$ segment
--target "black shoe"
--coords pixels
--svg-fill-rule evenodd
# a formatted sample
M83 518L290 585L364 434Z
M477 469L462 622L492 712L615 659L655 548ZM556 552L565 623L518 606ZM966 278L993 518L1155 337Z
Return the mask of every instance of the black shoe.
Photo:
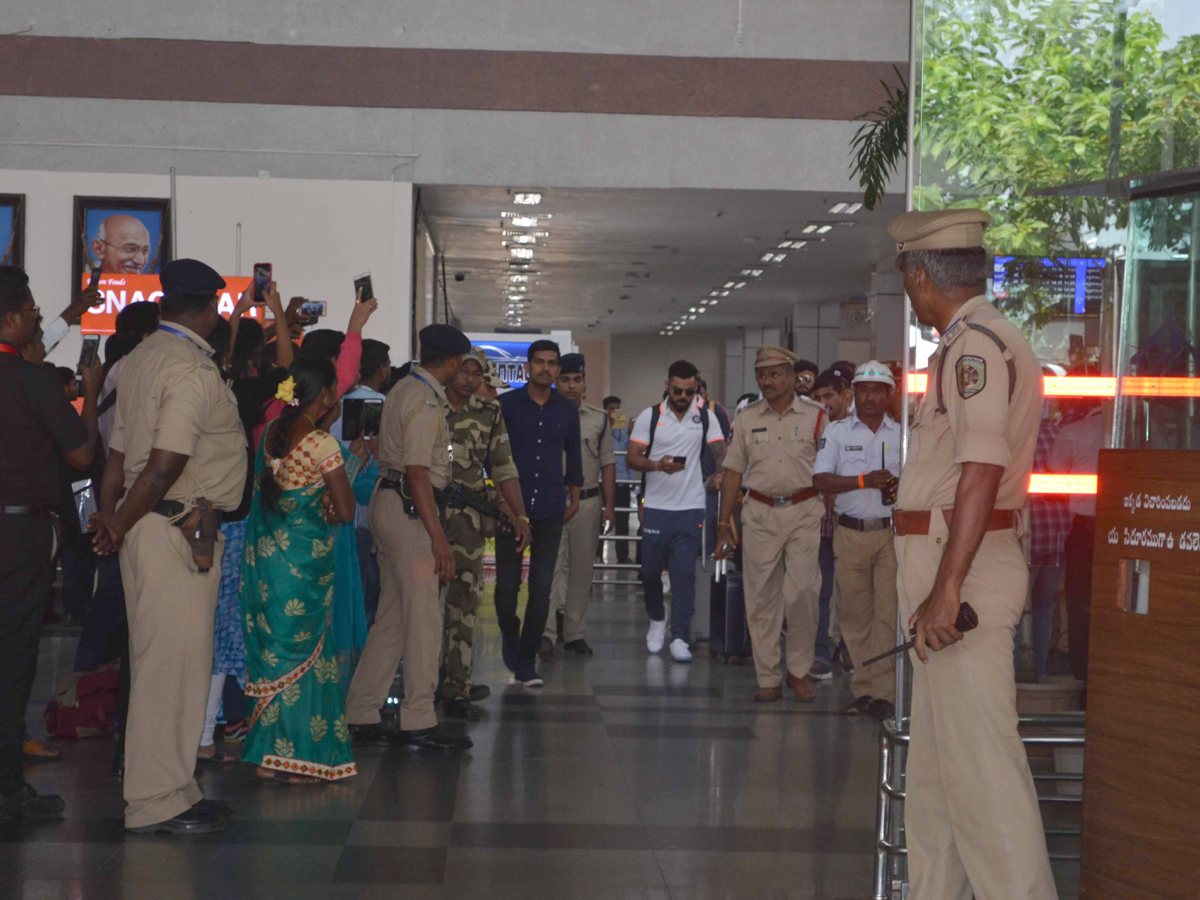
M471 686L468 692L468 699L473 703L477 703L489 698L491 694L490 686L476 684Z
M521 684L526 687L540 687L544 686L544 682L537 672L535 663L532 661L524 661L520 661L514 674L513 684Z
M561 611L556 611L556 642L560 644L564 643L564 613Z
M214 800L204 798L193 807L197 809L210 811L219 817L225 820L232 818L233 814L233 808L231 804L226 801Z
M511 671L515 672L518 663L520 640L519 636L511 636L502 635L502 656L505 666Z
M473 742L466 736L457 736L446 732L437 727L427 729L411 731L401 730L398 735L394 737L392 743L396 746L417 751L465 751L473 746Z
M474 722L480 720L481 712L466 698L456 698L445 702L443 708L445 715L450 718Z
M593 656L593 650L583 638L564 644L564 650L568 652L572 652L578 656L588 657L589 658Z
M869 707L869 711L872 716L881 722L894 718L895 714L895 709L893 703L881 698L873 700Z
M205 834L223 831L226 826L226 820L211 808L203 805L201 801L182 813L170 819L151 825L125 828L127 832L143 834L166 833L184 835Z
M538 657L541 661L546 662L553 660L555 655L554 643L548 639L550 638L542 637L538 653ZM518 664L518 669L521 667Z
M65 803L61 797L56 795L39 795L31 785L26 783L18 790L0 799L0 820L8 820L22 818L36 819L59 818L63 816L65 809Z
M349 729L352 745L365 747L376 746L388 746L395 734L388 731L381 725L358 725L350 724Z
M874 699L868 696L864 696L855 699L853 703L845 710L845 715L856 716L869 715Z

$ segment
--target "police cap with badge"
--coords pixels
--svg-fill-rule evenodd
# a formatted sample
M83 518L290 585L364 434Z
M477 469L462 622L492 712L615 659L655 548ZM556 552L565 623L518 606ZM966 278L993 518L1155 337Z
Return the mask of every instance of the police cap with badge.
M585 368L585 358L583 354L579 353L570 353L560 357L560 374L584 374Z
M422 355L426 357L445 356L462 356L467 354L472 350L470 340L459 330L450 325L438 323L429 325L421 329L419 333L419 338Z
M160 284L165 295L207 295L214 294L226 287L226 282L213 268L195 259L183 258L163 264L160 275Z

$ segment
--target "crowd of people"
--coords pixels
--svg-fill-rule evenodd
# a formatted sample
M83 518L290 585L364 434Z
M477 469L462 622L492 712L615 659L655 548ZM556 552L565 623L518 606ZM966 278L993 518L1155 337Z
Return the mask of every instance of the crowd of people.
M474 721L491 689L471 679L476 619L483 598L485 541L495 539L495 601L505 662L516 685L541 687L539 670L558 653L588 659L587 613L601 536L613 533L619 561L636 548L648 622L646 651L690 663L698 560L709 555L738 561L758 690L753 701L814 700L815 683L852 672L849 714L891 718L895 667L863 663L894 645L898 605L914 627L920 660L965 638L955 625L959 597L979 592L979 565L1021 567L1014 527L1032 465L1086 466L1097 418L1030 431L1041 403L1040 378L1027 378L1028 346L1012 361L1015 331L981 297L983 213L960 211L893 223L894 234L911 234L899 260L918 317L944 333L928 396L917 411L909 464L901 478L898 369L873 360L819 368L781 346L762 345L754 362L758 392L742 398L733 417L712 397L695 365L679 359L667 368L662 402L627 418L616 396L588 405L585 357L542 339L527 347L527 384L508 390L483 352L449 324L422 328L419 359L393 370L389 346L361 335L378 302L359 296L344 332L298 327L299 297L285 309L274 285L264 295L269 325L242 316L255 301L250 288L228 321L216 309L224 279L202 262L183 258L163 266L161 303L126 306L98 364L81 370L79 385L43 365L46 348L94 298L87 293L45 330L23 271L0 269L0 387L12 411L3 444L3 627L0 786L5 817L60 816L64 803L25 784L22 770L23 722L36 662L39 630L60 548L71 612L86 615L74 665L80 672L115 666L122 679L116 773L123 776L128 831L197 834L223 829L231 809L203 797L193 773L196 765L250 764L261 781L300 787L353 777L355 746L392 745L441 753L467 750L471 738L439 724L439 716ZM909 786L942 777L947 807L962 801L955 775L931 775L929 721L936 705L970 728L996 729L1006 679L991 656L947 653L917 676ZM1035 657L1042 672L1048 635L1044 612L1061 575L1061 550L1089 539L1087 511L1078 509L1070 535L1038 536L1054 516L1034 509ZM1037 814L1026 765L992 758L1013 815ZM1007 585L1002 628L993 609L972 641L1010 640L1025 600ZM383 401L378 433L345 434L346 400ZM995 680L971 711L930 684L985 675ZM98 511L81 517L71 486L90 473ZM383 717L398 665L404 676L397 729ZM1007 398L984 376L988 365L1010 372ZM953 378L942 384L945 355L961 337Z

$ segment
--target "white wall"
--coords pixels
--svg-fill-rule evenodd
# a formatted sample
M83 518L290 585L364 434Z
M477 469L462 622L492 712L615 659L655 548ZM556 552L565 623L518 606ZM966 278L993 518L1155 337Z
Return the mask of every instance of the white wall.
M622 398L622 409L632 416L661 400L668 367L676 360L685 359L695 364L708 385L711 396L721 399L725 397L725 332L683 331L669 338L652 334L613 334L610 340L610 393Z
M181 176L177 180L178 256L201 259L225 275L236 275L236 225L242 224L241 274L249 275L254 262L272 262L283 300L295 295L328 302L328 314L322 325L344 330L354 301L353 276L369 270L380 306L363 333L391 344L395 359L406 359L409 353L413 196L411 183L383 181L335 181ZM73 196L170 197L169 177L159 175L67 173L0 169L0 193L26 194L26 264L33 292L47 319L57 315L71 300ZM77 327L50 357L55 362L70 366L77 360L80 339Z

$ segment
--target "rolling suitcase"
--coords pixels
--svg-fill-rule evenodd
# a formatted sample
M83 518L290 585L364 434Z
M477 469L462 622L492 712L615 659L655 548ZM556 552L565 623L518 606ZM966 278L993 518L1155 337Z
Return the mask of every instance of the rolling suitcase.
M737 665L747 664L751 657L751 646L747 623L741 573L734 571L729 561L721 560L716 562L716 570L712 577L709 638L710 658Z

